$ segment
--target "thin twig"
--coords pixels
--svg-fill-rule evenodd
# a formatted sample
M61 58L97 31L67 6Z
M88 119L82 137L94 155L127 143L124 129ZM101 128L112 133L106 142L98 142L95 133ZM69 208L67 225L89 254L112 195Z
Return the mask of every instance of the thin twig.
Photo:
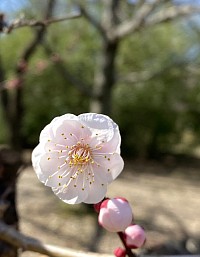
M146 27L154 26L154 25L166 22L182 17L196 14L200 14L200 8L196 6L186 5L182 6L172 6L168 8L166 8L158 12L153 16L147 20L146 19L145 26Z
M89 23L93 25L101 35L106 41L107 38L106 31L104 27L102 26L101 22L96 19L96 18L89 13L81 2L82 1L76 1L76 5L77 3L79 10L80 8L81 13L86 20L88 20Z
M131 249L127 246L125 240L124 239L123 232L119 232L117 233L123 244L126 250L126 254L130 257L136 257L136 254L133 253Z
M91 90L92 86L93 85L88 85L83 81L78 78L77 74L71 74L68 70L66 65L64 61L60 56L58 61L55 63L55 67L57 70L65 80L70 82L76 89L83 94L88 97L94 97L94 96ZM48 56L53 56L55 53L51 47L51 46L45 43L43 43L43 46L45 51Z
M136 13L133 16L131 20L126 21L119 25L114 33L111 30L111 33L113 33L115 37L120 38L124 38L124 37L129 35L137 30L142 27L145 22L145 20L153 11L157 6L159 4L160 0L155 0L151 3L143 3Z
M35 27L39 26L40 27L45 27L54 23L62 22L70 19L74 19L80 17L81 15L81 13L79 13L75 12L77 13L72 13L64 17L58 18L54 18L43 20L30 20L20 19L16 20L9 25L4 31L6 33L10 33L12 30L24 27Z

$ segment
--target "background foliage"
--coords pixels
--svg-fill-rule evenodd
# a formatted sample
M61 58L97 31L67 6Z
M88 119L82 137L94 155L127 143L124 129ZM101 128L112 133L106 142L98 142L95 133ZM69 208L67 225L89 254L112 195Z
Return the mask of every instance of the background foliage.
M199 143L200 125L199 121L200 111L199 58L199 33L197 29L198 20L186 18L179 21L158 25L153 28L136 33L123 40L120 45L117 57L117 63L116 86L114 90L113 109L112 117L120 126L123 138L122 145L123 154L127 156L155 156L159 153L180 151L185 153ZM89 106L89 98L82 93L61 75L56 68L58 61L62 58L66 71L85 83L89 88L93 85L97 59L101 50L99 35L89 23L81 18L49 26L45 43L53 49L54 53L49 55L41 45L37 50L30 63L25 78L25 83L23 99L24 105L24 110L22 131L24 147L33 147L37 142L40 131L53 117L69 112L77 114L90 111ZM6 67L6 80L13 80L13 64L16 63L25 45L33 37L32 28L22 28L11 33L0 37L2 66ZM40 17L45 3L38 1L29 1L29 5L22 5L23 11L28 17ZM6 143L6 127L1 114L1 126L0 143ZM66 5L61 1L55 12L60 13L66 8L71 9L70 4ZM96 15L100 15L102 7L92 4L91 8ZM132 81L127 79L126 75L131 73L138 75L138 79ZM139 75L143 72L152 75L147 80ZM183 147L179 147L185 138L187 138ZM13 15L18 16L19 9ZM12 87L9 92L12 94Z

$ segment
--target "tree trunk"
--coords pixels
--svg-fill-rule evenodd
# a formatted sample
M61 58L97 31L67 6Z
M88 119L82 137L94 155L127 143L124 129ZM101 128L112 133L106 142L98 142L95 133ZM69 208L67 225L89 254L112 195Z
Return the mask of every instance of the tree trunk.
M13 150L5 149L0 149L0 220L11 226L18 230L18 215L16 205L16 184L18 176L18 172L19 168L22 163L21 159L22 137L21 129L22 123L23 109L23 95L24 77L28 63L30 59L35 52L38 46L42 41L45 35L46 31L46 27L44 26L37 29L35 36L28 46L24 50L22 54L20 59L15 68L16 84L12 91L7 90L4 86L5 75L4 70L0 62L0 66L1 96L1 101L4 117L8 127L9 133L9 144ZM17 249L10 245L0 240L0 257L18 257ZM45 13L44 18L47 19L51 17L55 3L55 0L49 0L46 12Z
M93 94L94 96L91 100L90 106L90 110L91 112L107 114L107 115L111 115L112 111L112 93L113 87L115 83L115 58L117 54L118 44L117 40L116 42L103 41L103 47L101 55L99 58L99 63L95 77L94 82Z
M18 230L18 215L16 207L16 182L18 175L18 171L21 164L21 159L19 153L14 151L7 148L2 148L0 151L0 220ZM0 257L17 257L17 249L14 247L0 240Z

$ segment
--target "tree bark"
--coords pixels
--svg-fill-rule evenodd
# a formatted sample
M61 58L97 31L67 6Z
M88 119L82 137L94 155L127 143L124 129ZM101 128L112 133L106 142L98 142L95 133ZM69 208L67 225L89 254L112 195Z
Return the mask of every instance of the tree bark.
M18 171L21 164L21 159L19 153L14 151L7 148L2 148L0 151L0 220L14 228L18 230L18 215L16 205L16 183L18 175ZM17 248L3 241L0 241L0 257L17 257Z
M90 111L93 112L98 113L102 113L107 115L111 115L112 111L112 93L113 87L115 83L116 65L115 60L117 55L118 45L119 44L116 40L115 42L103 41L103 45L101 55L99 58L99 63L94 80L93 97L91 100L90 107Z
M19 168L22 163L21 159L22 139L22 135L21 131L23 114L24 109L23 106L23 95L24 77L26 73L27 67L28 62L45 36L46 26L42 26L35 31L36 32L35 36L28 46L24 50L14 70L17 83L16 84L12 91L7 90L4 86L5 75L3 67L0 64L0 81L2 81L1 94L2 105L5 119L5 122L7 122L8 128L10 134L9 143L12 150L4 148L0 150L0 220L7 224L12 226L18 230L18 216L16 204L16 186L18 175ZM11 245L0 240L0 257L18 257L17 249ZM45 19L51 17L55 1L56 0L49 0L46 12L45 13Z
M115 31L119 23L120 0L104 0L104 10L102 16L102 20L99 24L103 29L99 31L102 38L102 44L101 55L97 61L97 69L94 80L93 94L93 98L91 99L90 106L90 111L92 112L101 113L109 115L113 114L112 113L112 104L113 88L115 84L116 70L116 60L118 47L120 41L116 38L111 37L109 31Z

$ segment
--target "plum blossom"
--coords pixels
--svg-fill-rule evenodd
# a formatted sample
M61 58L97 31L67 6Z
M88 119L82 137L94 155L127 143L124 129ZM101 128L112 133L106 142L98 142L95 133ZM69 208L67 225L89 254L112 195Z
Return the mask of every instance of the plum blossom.
M124 164L123 160L120 155L120 149L121 139L118 125L106 115L91 113L85 113L80 115L66 114L55 118L41 131L39 143L33 151L32 156L32 163L39 180L47 186L51 187L54 193L63 201L70 204L77 204L82 202L87 203L97 203L103 199L107 191L107 187L122 171Z
M117 232L124 231L131 223L133 219L133 216L131 207L128 202L125 198L114 198L112 199L107 199L103 201L100 207L100 210L98 218L99 224L107 230L111 232Z
M126 245L131 248L138 248L143 246L146 240L146 236L143 228L136 224L134 224L127 227L124 233L124 237L126 242Z

